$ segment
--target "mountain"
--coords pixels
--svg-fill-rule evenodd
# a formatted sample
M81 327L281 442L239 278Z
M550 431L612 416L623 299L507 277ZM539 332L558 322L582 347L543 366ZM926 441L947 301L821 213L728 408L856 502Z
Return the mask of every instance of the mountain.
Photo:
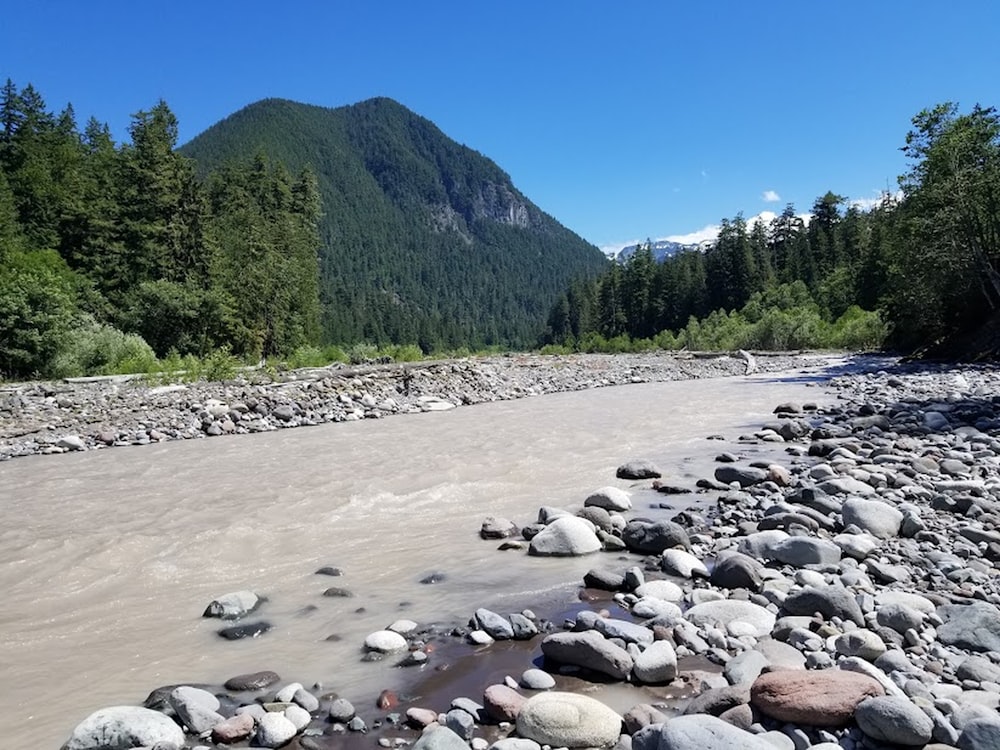
M704 251L714 243L715 239L694 243L683 243L666 240L658 240L649 243L653 254L654 260L659 263L683 251L690 250ZM607 252L606 256L610 259L622 263L626 262L636 251L640 246L646 243L625 246L620 249Z
M246 162L261 154L295 172L309 167L317 177L323 212L320 228L320 291L325 339L335 342L416 342L426 349L438 346L526 345L534 342L551 306L572 279L598 274L608 264L601 252L532 204L493 161L449 138L430 121L385 97L339 108L327 108L271 98L250 105L209 128L178 150L194 160L202 177L230 162Z

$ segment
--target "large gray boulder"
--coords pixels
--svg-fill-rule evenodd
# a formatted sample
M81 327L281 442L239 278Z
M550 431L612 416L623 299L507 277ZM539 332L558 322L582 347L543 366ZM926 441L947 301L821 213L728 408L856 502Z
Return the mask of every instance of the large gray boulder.
M134 706L115 706L98 710L86 718L74 729L70 737L63 746L63 750L128 750L139 747L150 747L157 745L179 748L185 743L184 733L180 726L164 714L150 709Z
M584 519L572 516L564 516L553 521L530 540L529 554L537 556L576 556L594 553L602 550L602 544L594 530L594 525Z
M930 741L934 727L932 719L907 698L891 696L881 696L865 699L855 709L854 718L860 728L867 736L879 741L910 746L921 746Z
M835 585L808 586L787 596L782 604L786 612L793 615L811 615L818 612L826 618L839 617L844 620L850 620L861 626L865 625L864 616L859 605L851 592L844 587Z
M628 652L606 639L598 632L591 630L580 632L561 632L548 635L541 641L541 649L544 656L557 662L587 668L620 680L626 679L633 667L633 660Z
M1000 745L1000 718L992 717L983 717L972 720L965 725L959 738L958 745L959 750L996 750Z
M588 496L584 502L584 507L597 507L608 511L621 512L631 510L632 504L629 494L625 491L619 488L611 486L606 486L596 490Z
M986 602L977 601L969 604L950 604L939 607L937 611L944 623L937 628L938 639L947 645L951 645L976 651L1000 651L1000 611L993 605Z
M181 686L174 689L169 696L169 703L183 723L194 734L201 734L212 729L226 718L219 714L220 703L216 696L205 690L189 686Z
M413 750L469 750L469 743L464 740L452 730L444 726L439 726L423 733L413 745Z
M764 565L757 560L747 555L736 552L722 555L718 558L710 576L711 583L716 586L729 589L745 589L756 592L762 588Z
M633 674L637 682L648 684L661 684L669 682L677 677L677 656L672 644L669 640L659 640L652 643L634 659Z
M633 520L626 525L622 535L623 540L630 551L646 554L659 554L667 549L676 547L690 549L690 541L686 530L678 524L667 520L653 521Z
M622 717L604 704L592 698L577 694L553 691L536 695L525 701L517 718L517 732L521 736L552 747L580 748L612 747L618 740L622 731Z
M888 539L898 535L903 519L903 513L887 503L876 500L868 500L861 498L852 498L845 501L841 509L844 526L854 525L880 539Z
M705 714L691 714L670 719L662 725L658 750L775 750L775 746L768 741L713 716Z
M776 622L775 614L766 609L749 601L728 599L706 602L693 606L684 613L684 618L697 626L711 626L717 623L725 626L737 621L745 623L752 626L757 637L769 635Z
M773 551L774 559L780 562L797 567L814 564L835 564L841 560L841 548L833 542L813 537L797 536L790 536L775 546Z
M761 483L768 479L768 472L762 469L754 467L743 467L731 464L726 464L716 468L714 474L716 481L720 482L727 485L736 482L742 487L746 487Z

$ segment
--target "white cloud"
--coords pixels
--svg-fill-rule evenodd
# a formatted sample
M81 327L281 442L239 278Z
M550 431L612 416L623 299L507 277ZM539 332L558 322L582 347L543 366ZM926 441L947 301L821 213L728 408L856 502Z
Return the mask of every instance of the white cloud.
M768 202L778 202L782 199L776 191L772 190L765 190L761 196L763 201Z
M703 228L690 233L677 235L671 235L660 239L667 241L676 242L683 244L695 244L707 240L714 240L718 235L720 229L719 225L708 225Z
M890 194L886 191L880 191L873 197L850 199L849 206L857 208L863 211L868 211L880 205L883 201L887 199L892 203L897 203L903 198L902 190L898 190L894 193Z

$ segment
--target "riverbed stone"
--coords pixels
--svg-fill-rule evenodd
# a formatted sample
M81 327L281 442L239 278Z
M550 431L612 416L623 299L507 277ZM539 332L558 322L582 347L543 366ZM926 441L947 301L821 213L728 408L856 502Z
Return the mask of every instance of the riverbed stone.
M860 498L850 498L845 501L842 507L842 515L845 526L855 526L869 533L879 539L887 539L898 536L903 519L903 515L901 511L885 502Z
M230 678L223 684L226 690L237 692L248 691L256 691L264 689L280 681L280 676L275 672L267 670L252 673L242 674Z
M437 726L426 730L416 741L413 745L413 750L469 750L469 743L462 738L447 726Z
M937 628L937 635L942 643L976 651L1000 651L1000 610L995 606L986 602L975 601L968 604L950 604L939 607L937 613L944 623Z
M200 734L210 730L215 726L223 721L224 717L218 713L220 703L216 696L205 690L188 686L180 686L171 691L169 698L170 704L183 724L194 734Z
M843 620L849 620L859 625L865 625L864 616L852 593L844 587L835 585L825 585L823 586L807 586L802 589L787 596L782 603L784 610L793 615L811 615L817 612L827 618L838 617Z
M742 487L749 487L765 481L769 478L766 470L754 467L749 467L739 466L735 464L724 464L716 467L714 474L715 480L726 485L736 482Z
M485 608L478 608L474 614L473 619L480 629L486 632L495 640L507 640L515 638L514 628L508 619L497 613Z
M751 704L765 715L778 720L819 727L833 727L845 725L852 717L856 706L866 698L884 695L884 690L879 683L867 676L837 669L823 669L811 671L784 670L763 673L755 680L751 689Z
M180 726L163 713L142 707L132 706L115 706L97 710L75 727L62 750L128 750L132 748L160 746L181 748L185 741L184 733Z
M685 578L709 578L709 572L701 560L686 550L675 548L663 550L660 560L660 568L664 573Z
M532 538L529 547L529 554L537 556L577 556L595 553L602 549L602 544L594 530L593 524L584 519L572 516L564 516L553 521Z
M726 722L714 716L703 714L691 714L668 719L662 726L659 737L658 750L755 750L776 750L775 745L762 738Z
M616 645L594 630L579 632L561 632L548 635L541 641L541 649L544 656L557 662L582 667L605 674L615 679L624 680L633 669L633 660L626 650Z
M286 744L294 738L298 731L293 723L283 713L269 712L258 721L255 742L259 747L270 748L277 748Z
M524 703L517 718L517 732L521 736L552 747L580 748L609 748L617 742L622 730L622 717L603 703L587 696L571 693L553 691L533 696Z
M996 750L1000 745L1000 718L992 716L974 719L967 723L963 728L958 741L958 750Z
M691 547L690 540L685 529L678 524L667 520L652 521L638 520L632 520L626 526L622 535L623 540L630 551L646 554L661 554L664 550L676 547L687 549Z
M480 535L482 539L503 539L513 536L518 533L518 528L511 520L504 518L489 516L482 523L480 530Z
M535 690L550 690L556 686L556 681L549 673L537 668L532 668L524 671L520 679L520 684L525 688Z
M212 729L211 737L213 742L221 744L232 744L244 740L253 733L255 726L255 720L253 716L247 713L234 715L215 725Z
M905 745L921 746L930 741L935 724L928 715L907 698L890 696L879 696L866 699L857 705L854 715L857 724L867 736L879 741Z
M504 684L494 684L487 687L484 691L483 705L486 713L496 721L506 721L511 722L515 721L527 698L520 693Z
M404 650L408 645L406 638L400 634L389 630L382 630L371 633L365 638L364 645L367 650L382 653L387 653Z
M767 609L751 602L743 600L728 599L701 603L690 608L684 614L685 619L700 627L709 626L719 623L727 624L737 621L743 622L751 626L757 636L764 636L770 633L775 624L776 616Z
M637 682L648 684L663 684L671 681L677 677L677 656L672 643L668 640L658 640L650 644L634 659L633 676Z
M795 567L802 567L808 565L820 565L835 564L841 560L841 549L835 543L818 538L798 536L791 536L776 545L773 551L773 559Z
M629 493L619 488L612 486L607 486L597 489L587 497L584 502L585 507L595 506L611 512L625 512L632 509L632 503Z
M211 602L204 611L203 617L215 617L223 619L238 619L256 610L260 603L259 597L251 591L243 590L221 596Z
M635 459L619 466L616 472L617 478L630 480L660 478L662 474L659 468L650 461L642 459Z

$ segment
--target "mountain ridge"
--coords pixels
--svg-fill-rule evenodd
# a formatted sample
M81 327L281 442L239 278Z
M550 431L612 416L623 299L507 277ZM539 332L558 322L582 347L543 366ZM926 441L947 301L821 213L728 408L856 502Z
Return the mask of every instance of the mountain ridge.
M309 167L317 176L323 211L320 227L320 282L324 337L330 341L419 342L424 349L439 345L526 345L535 339L549 307L570 280L599 272L607 264L600 251L533 204L494 161L445 135L434 123L388 97L377 97L344 107L328 108L273 97L255 102L226 117L177 149L194 160L201 177L229 162L246 161L260 153L294 171Z

